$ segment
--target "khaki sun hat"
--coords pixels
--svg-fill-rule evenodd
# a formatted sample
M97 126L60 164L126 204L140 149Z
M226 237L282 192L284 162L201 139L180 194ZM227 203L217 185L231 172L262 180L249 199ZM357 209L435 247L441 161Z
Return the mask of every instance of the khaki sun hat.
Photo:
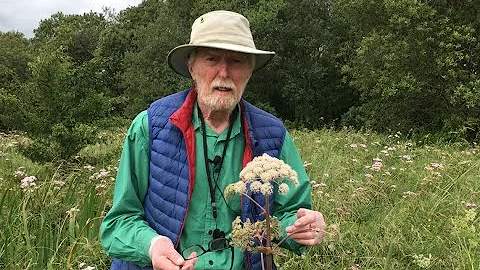
M177 73L186 77L191 77L187 65L188 56L193 49L199 47L215 48L251 54L255 55L255 64L254 71L261 69L272 59L275 54L273 51L265 51L256 49L250 29L248 20L240 14L229 11L219 10L221 11L213 11L205 14L196 19L193 24L189 44L180 45L170 51L167 57L167 61L170 67Z

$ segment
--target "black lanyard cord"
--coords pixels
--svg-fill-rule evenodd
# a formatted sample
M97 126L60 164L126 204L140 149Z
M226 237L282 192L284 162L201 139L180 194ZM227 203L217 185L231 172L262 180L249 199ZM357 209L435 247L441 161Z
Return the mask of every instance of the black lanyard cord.
M214 218L217 219L217 210L215 196L215 191L214 182L216 186L216 182L220 174L227 148L229 143L234 121L236 117L238 112L238 108L235 108L234 112L231 115L229 119L229 128L227 132L227 137L222 154L219 161L216 155L214 160L215 168L218 163L218 170L216 167L214 170L217 171L217 179L212 179L212 178L208 162L209 162L206 136L206 128L204 119L202 113L200 109L198 111L199 117L201 121L201 125L203 134L203 140L204 158L207 177L208 182L209 186L211 201L212 213ZM215 177L215 171L214 174Z

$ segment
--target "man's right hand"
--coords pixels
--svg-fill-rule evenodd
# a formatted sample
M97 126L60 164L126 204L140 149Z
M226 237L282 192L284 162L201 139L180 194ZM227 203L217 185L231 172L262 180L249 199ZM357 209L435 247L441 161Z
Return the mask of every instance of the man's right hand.
M149 252L154 270L193 270L196 262L198 258L193 258L197 255L192 253L191 257L194 259L184 260L182 257L175 249L173 244L169 238L161 236L152 241L151 246Z

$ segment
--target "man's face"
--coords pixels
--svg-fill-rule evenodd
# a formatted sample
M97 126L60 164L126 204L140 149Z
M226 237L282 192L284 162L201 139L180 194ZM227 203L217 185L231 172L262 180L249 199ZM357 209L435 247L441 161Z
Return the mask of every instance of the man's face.
M190 73L196 85L198 93L198 103L213 111L232 111L241 98L247 83L253 71L253 58L247 54L218 49L199 48L196 52L189 66Z

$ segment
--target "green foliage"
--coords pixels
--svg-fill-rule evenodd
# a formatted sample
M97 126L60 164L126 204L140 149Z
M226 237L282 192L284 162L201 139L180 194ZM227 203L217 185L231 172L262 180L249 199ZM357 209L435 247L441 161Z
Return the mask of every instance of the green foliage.
M0 33L0 130L11 130L22 129L24 124L23 109L22 101L18 97L18 91L21 86L30 76L27 63L32 59L30 48L30 43L22 34L14 32Z
M21 105L21 103L15 95L9 93L3 89L0 89L0 130L19 130L24 128L24 124L23 111Z
M34 157L49 161L53 158L52 154L57 157L66 158L70 157L87 144L95 140L95 128L91 125L93 121L107 117L111 108L111 101L106 90L98 87L97 80L101 75L96 68L96 63L92 60L78 67L62 49L47 46L41 49L41 56L31 63L32 77L28 84L24 85L22 100L26 105L26 124L25 129L35 141L24 149Z
M126 109L126 116L132 117L142 110L146 109L150 103L159 98L179 91L185 89L191 85L187 81L171 71L166 62L166 57L169 51L176 46L189 41L184 40L189 36L189 29L182 27L183 14L179 14L173 11L170 3L166 3L153 1L145 1L138 9L129 11L134 14L142 14L146 11L156 15L150 17L137 26L135 33L135 38L132 42L135 49L125 53L124 63L126 67L123 76L123 84L125 87L125 95L128 101ZM162 14L169 14L169 16L159 16Z
M39 27L34 30L35 36L33 40L34 45L41 47L48 43L57 48L63 48L65 53L76 63L82 63L92 59L101 33L106 28L106 21L103 15L92 12L81 15L65 15L61 12L53 14L50 18L41 21Z
M350 126L384 132L395 130L410 134L427 134L440 132L452 140L477 141L480 133L480 79L478 73L480 58L479 32L480 26L480 6L475 1L413 0L354 0L313 1L309 0L235 1L173 0L165 1L147 0L116 15L107 9L101 14L92 12L79 15L69 15L59 12L40 22L33 39L28 40L18 33L0 33L0 130L26 130L33 136L49 141L53 126L60 124L76 143L89 140L75 135L82 125L92 126L97 121L111 116L131 118L148 107L152 101L191 86L191 81L173 73L166 62L167 53L177 45L187 43L193 20L201 14L216 9L230 10L242 13L249 19L257 48L276 51L276 55L271 63L252 77L244 96L248 101L277 115L292 126L311 128ZM56 149L58 142L52 142L52 149Z
M356 17L365 18L371 9L381 11L382 15L374 18L368 23L361 21L355 29L360 32L357 36L358 47L351 61L343 66L343 72L348 76L350 84L360 93L361 104L351 109L344 119L346 125L364 126L380 130L399 130L403 132L415 129L427 132L445 130L459 132L468 127L478 132L477 126L469 127L469 118L478 116L477 96L478 80L477 68L480 57L480 48L477 41L478 33L478 17L458 16L463 13L470 13L469 9L478 10L470 1L456 5L440 1L406 1L363 1L364 6ZM343 17L351 17L353 9L344 9Z
M0 88L4 87L7 79L13 80L12 76L22 82L29 78L30 74L27 64L33 58L30 49L30 41L24 37L22 33L15 32L0 33ZM9 74L5 70L9 70L13 73Z

